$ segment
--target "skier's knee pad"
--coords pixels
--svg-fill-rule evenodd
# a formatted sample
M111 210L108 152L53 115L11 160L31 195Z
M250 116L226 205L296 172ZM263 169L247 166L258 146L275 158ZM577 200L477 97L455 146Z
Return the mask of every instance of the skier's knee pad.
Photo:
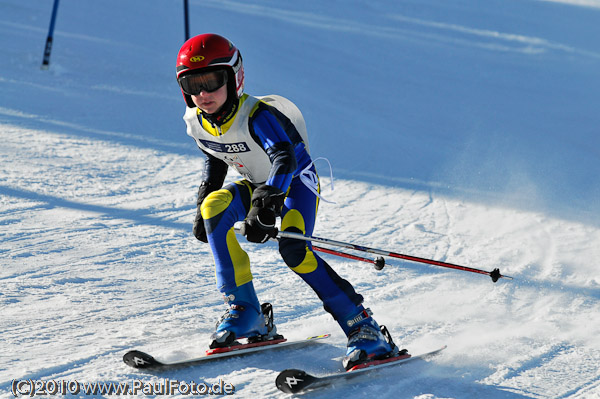
M305 241L301 240L286 238L281 238L279 244L279 250L282 257L286 264L295 272L301 274L305 274L310 273L317 269L318 263L313 252L307 246ZM298 229L290 228L285 231L298 232Z
M201 207L201 211L203 219L208 220L222 213L231 203L233 199L233 194L229 190L225 189L221 189L211 193L206 197L202 203Z
M301 274L311 273L317 269L318 263L312 250L308 248L307 242L303 240L284 238L280 240L279 249L281 255L286 264L295 272ZM294 233L305 234L305 222L303 214L296 209L291 209L283 216L281 224L281 230Z
M207 228L207 234L211 234L213 231L217 230L226 211L232 204L235 195L228 189L224 188L210 193L204 200L201 206L201 213ZM221 234L224 234L232 226L221 226ZM232 221L230 225L234 225Z

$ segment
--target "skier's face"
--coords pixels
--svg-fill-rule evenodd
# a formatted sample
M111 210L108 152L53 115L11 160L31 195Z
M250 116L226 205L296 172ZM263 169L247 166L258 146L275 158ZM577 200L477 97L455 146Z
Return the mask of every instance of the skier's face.
M213 114L217 112L225 103L227 99L227 84L223 84L220 88L214 91L210 92L202 91L197 95L190 95L194 103L199 109L208 114Z

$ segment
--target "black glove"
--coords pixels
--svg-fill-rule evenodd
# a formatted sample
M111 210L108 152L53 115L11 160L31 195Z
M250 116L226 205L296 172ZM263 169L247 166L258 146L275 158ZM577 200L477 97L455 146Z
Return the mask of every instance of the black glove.
M207 235L204 224L204 221L201 214L201 206L203 201L209 194L217 189L217 187L209 182L205 181L201 183L198 191L197 204L197 210L193 225L193 234L198 240L203 242L208 243Z
M277 236L278 230L275 226L276 217L280 216L284 201L285 193L278 188L268 185L262 185L254 190L252 198L252 206L241 229L241 233L246 236L247 240L251 242L260 243L266 242L269 238Z

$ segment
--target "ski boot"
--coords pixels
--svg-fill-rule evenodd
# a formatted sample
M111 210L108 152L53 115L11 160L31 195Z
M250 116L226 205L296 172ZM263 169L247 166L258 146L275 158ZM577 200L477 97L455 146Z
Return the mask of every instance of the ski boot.
M237 339L247 338L248 343L252 343L283 338L282 336L277 334L276 326L273 323L273 314L271 304L267 303L260 305L251 281L229 292L225 292L225 300L229 307L225 313L217 323L216 330L211 337L212 341L209 346L212 349L240 345Z
M348 370L357 365L375 360L380 360L396 356L407 353L405 349L400 351L393 341L386 327L381 325L381 328L372 317L372 312L368 309L359 306L359 313L348 318L341 324L348 337L347 350L346 354L342 361L344 368Z

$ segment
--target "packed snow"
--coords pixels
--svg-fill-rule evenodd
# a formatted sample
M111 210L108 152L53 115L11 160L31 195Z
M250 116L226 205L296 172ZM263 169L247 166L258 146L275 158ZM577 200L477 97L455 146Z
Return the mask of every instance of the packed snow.
M214 32L230 38L243 52L247 92L253 95L280 94L293 100L305 114L313 157L327 157L333 165L334 190L325 163L319 162L325 198L336 203L321 203L315 235L401 253L503 273L514 278L493 283L488 276L388 258L382 272L369 264L325 254L324 258L364 296L379 323L387 326L398 345L416 354L448 344L442 354L301 396L310 398L359 397L432 399L461 398L600 398L600 63L600 1L591 0L555 1L511 0L300 1L190 0L191 34ZM215 284L211 250L191 235L197 187L202 177L203 157L185 132L183 99L175 80L175 58L184 39L183 1L64 1L60 3L49 70L40 69L53 1L0 0L0 397L9 398L20 381L158 383L166 379L211 384L224 382L234 386L233 398L284 398L273 382L279 370L298 367L318 376L340 370L346 338L310 289L282 263L274 242L256 246L240 239L251 258L259 299L273 304L278 329L290 340L330 332L329 342L300 350L286 349L156 374L138 371L122 363L122 354L133 348L166 360L203 355L215 323L226 308Z

